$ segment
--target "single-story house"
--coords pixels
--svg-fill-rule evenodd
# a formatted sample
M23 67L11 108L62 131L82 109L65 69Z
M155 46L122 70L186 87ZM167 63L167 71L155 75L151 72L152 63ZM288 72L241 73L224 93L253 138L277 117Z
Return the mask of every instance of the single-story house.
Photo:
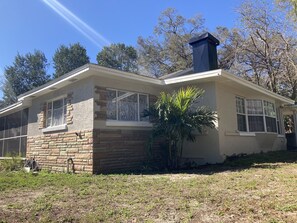
M283 117L283 110L294 104L292 100L272 92L218 68L216 47L220 42L210 34L208 33L190 40L193 49L193 69L186 70L166 75L159 79L112 69L92 64L87 64L72 71L37 88L18 96L18 102L12 105L0 110L0 157L4 157L8 154L15 153L28 158L34 158L42 167L55 171L66 171L68 158L71 158L76 172L99 173L141 168L147 158L146 145L152 126L149 119L141 116L142 111L152 105L161 91L169 92L189 85L196 86L206 91L198 104L207 106L217 113L218 118L215 129L207 129L201 134L197 134L196 142L186 142L184 148L184 158L201 164L210 163L220 163L228 156L245 153L246 154L286 149L286 142ZM161 162L158 145L154 145L156 163Z

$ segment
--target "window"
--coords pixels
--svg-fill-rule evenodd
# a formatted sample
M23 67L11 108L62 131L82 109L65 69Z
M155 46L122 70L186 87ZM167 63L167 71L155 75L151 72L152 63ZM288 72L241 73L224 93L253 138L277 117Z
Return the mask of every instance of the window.
M25 109L18 112L2 117L0 117L0 157L4 157L14 155L18 155L24 157L25 157L26 151L27 134L28 114L28 109Z
M46 127L50 127L62 125L66 123L66 104L67 106L66 98L62 98L60 99L54 100L47 103L46 125Z
M144 94L129 92L109 89L107 92L107 119L109 120L126 121L148 121L148 117L142 117L142 114L144 110L148 108L148 95Z
M249 131L252 132L263 132L265 131L264 127L263 110L262 100L246 100L247 102L247 109L248 119Z
M260 132L279 132L278 122L277 119L275 105L272 103L267 101L256 99L245 99L240 97L236 97L237 120L238 129L239 131Z
M264 109L265 115L266 127L266 131L269 132L277 132L277 127L276 112L274 104L270 102L264 101Z

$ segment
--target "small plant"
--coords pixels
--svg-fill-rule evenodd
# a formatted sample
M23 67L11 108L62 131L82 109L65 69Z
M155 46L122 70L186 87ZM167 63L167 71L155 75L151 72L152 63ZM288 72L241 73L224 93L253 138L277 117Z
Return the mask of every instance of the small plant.
M0 171L17 171L21 170L23 166L23 162L20 156L17 156L13 154L12 155L8 154L6 155L6 159L0 161Z

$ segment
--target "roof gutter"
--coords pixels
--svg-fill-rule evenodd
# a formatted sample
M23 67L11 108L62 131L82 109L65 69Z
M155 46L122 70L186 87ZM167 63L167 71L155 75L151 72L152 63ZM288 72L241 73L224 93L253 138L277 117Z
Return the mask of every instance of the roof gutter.
M66 77L61 79L57 81L55 80L52 82L50 82L42 86L36 90L30 91L18 97L18 101L23 101L24 99L29 97L46 90L50 88L52 88L60 84L61 83L73 78L89 70L89 67L86 68Z
M23 101L19 101L15 103L4 108L0 110L0 115L7 113L18 108L21 108L23 104Z
M250 88L254 90L262 93L266 95L274 98L286 103L290 104L294 104L295 102L296 101L292 100L280 95L266 89L262 87L252 83L242 78L238 77L223 70L222 71L222 77L224 77L235 82Z

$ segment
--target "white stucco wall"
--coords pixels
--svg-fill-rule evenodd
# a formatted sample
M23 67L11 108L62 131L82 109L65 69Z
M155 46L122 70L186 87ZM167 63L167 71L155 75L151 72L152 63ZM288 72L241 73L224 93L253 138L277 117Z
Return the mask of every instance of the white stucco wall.
M216 129L211 129L207 128L202 134L195 134L196 140L195 142L185 142L184 145L183 158L196 162L197 164L216 163L223 161L219 150L219 143L218 126L216 122ZM192 86L197 86L205 91L203 95L198 102L196 106L207 106L211 110L217 112L216 91L216 86L215 82L207 82L203 83L188 83ZM173 85L171 89L178 89L182 85Z
M237 131L237 124L236 101L236 96L238 96L249 99L260 99L269 101L275 103L276 107L280 107L280 102L275 100L271 97L258 93L249 89L234 85L234 87L227 83L217 83L216 88L216 93L218 110L219 124L219 135L220 153L222 157L245 153L246 154L265 152L270 151L286 149L286 141L285 136L281 136L275 133L255 133L254 136L246 134L247 135L241 134ZM283 129L283 121L280 119L281 129Z
M93 100L94 86L92 77L87 79L84 79L58 90L55 90L51 92L32 100L32 105L29 109L28 128L28 136L32 136L43 135L42 130L38 128L38 113L40 113L40 106L44 103L48 101L58 97L62 95L66 95L69 93L73 93L73 97L71 102L73 106L73 112L72 110L73 118L73 124L67 125L68 131L90 130L93 129Z

